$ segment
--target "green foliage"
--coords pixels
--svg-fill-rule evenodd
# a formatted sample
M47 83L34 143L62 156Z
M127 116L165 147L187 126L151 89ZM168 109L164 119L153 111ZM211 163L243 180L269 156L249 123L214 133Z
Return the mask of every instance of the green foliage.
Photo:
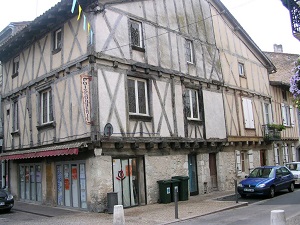
M287 129L286 128L284 125L280 124L268 124L268 128L278 129L276 130L280 131Z

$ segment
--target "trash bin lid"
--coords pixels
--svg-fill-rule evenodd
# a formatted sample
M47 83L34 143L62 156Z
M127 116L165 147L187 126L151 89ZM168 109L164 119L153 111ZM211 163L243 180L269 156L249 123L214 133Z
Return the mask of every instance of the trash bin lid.
M173 176L172 179L184 180L188 180L190 178L187 176Z
M158 180L157 183L172 183L172 180Z

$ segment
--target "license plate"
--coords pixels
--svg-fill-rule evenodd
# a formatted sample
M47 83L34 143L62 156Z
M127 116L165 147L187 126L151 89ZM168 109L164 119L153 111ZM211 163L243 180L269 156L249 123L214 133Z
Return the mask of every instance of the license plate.
M254 192L254 189L249 189L245 188L244 191L247 192Z
M4 202L0 202L0 206L2 206L6 204Z

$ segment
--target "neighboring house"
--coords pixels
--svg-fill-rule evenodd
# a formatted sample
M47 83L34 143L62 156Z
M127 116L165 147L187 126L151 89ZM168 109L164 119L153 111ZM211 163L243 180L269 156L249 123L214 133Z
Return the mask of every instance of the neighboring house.
M211 1L214 29L217 44L220 54L221 65L224 79L224 86L223 91L226 123L226 127L228 142L219 154L218 167L219 179L222 189L228 189L233 188L235 179L240 179L247 175L254 167L266 165L283 164L284 160L277 161L273 146L277 145L284 149L286 162L288 155L295 160L295 147L299 144L297 140L298 129L298 125L294 124L292 115L296 112L292 105L292 101L291 96L288 92L288 84L278 84L274 81L276 77L282 77L281 69L276 73L277 60L273 63L272 59L262 52L245 31L220 1ZM269 124L285 125L286 130L281 132L282 136L277 132L277 140L271 134L271 129L267 130ZM285 100L281 97L284 90ZM281 107L285 109L284 114L282 114ZM287 119L282 121L282 116Z
M23 21L25 22L15 22L11 23L4 29L0 32L0 45L1 45L6 42L9 38L25 27L29 22ZM8 165L4 160L2 161L0 160L1 161L0 172L1 177L0 180L0 187L7 187L7 179L5 178L8 178L7 173L8 169ZM2 152L3 137L3 129L2 116L0 119L0 147L1 151L0 152ZM2 96L2 64L0 60L0 96ZM2 111L1 102L0 105L0 115L2 115Z
M272 100L272 108L273 112L275 112L271 118L274 124L283 124L286 128L280 132L280 136L276 137L270 137L274 140L273 144L274 158L274 164L278 165L282 165L287 162L298 161L300 160L299 148L297 148L299 144L299 122L297 122L299 117L299 110L294 106L293 97L289 90L290 84L290 79L293 74L293 70L298 59L299 55L297 54L290 54L282 52L282 46L278 49L278 45L274 45L274 52L264 52L277 68L277 72L270 75L270 80Z
M107 193L114 191L118 193L118 203L127 207L158 202L158 181L178 175L189 176L189 186L190 194L205 193L220 188L218 182L228 181L217 177L225 177L230 173L227 169L234 157L221 158L228 152L220 152L226 144L225 116L231 118L224 110L224 102L228 110L228 102L223 100L223 95L228 88L230 93L235 92L235 88L228 87L223 88L223 81L219 51L216 44L210 4L205 0L141 1L109 2L102 4L95 0L86 1L76 1L75 13L71 13L72 1L63 0L0 45L0 59L3 65L2 114L4 125L4 139L3 152L0 159L8 161L9 187L18 200L85 209L98 212L106 209ZM261 66L259 60L251 57L254 65L259 64L259 73L255 82L266 82L261 76L267 76L266 66L273 66L259 51L259 58L265 64ZM240 142L248 147L249 140L245 138ZM83 11L78 17L78 2ZM227 144L235 146L236 141L232 140ZM247 95L256 93L247 91ZM255 145L261 142L251 141ZM237 92L242 92L241 87Z

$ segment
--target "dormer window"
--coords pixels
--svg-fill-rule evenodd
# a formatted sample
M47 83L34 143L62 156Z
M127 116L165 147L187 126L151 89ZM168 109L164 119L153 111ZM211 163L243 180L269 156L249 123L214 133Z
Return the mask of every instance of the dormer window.
M60 50L62 46L62 31L63 30L59 29L55 31L54 34L54 50L58 50L58 49Z
M13 75L11 76L15 77L18 76L19 66L19 61L20 57L18 56L19 57L15 57L13 60Z

